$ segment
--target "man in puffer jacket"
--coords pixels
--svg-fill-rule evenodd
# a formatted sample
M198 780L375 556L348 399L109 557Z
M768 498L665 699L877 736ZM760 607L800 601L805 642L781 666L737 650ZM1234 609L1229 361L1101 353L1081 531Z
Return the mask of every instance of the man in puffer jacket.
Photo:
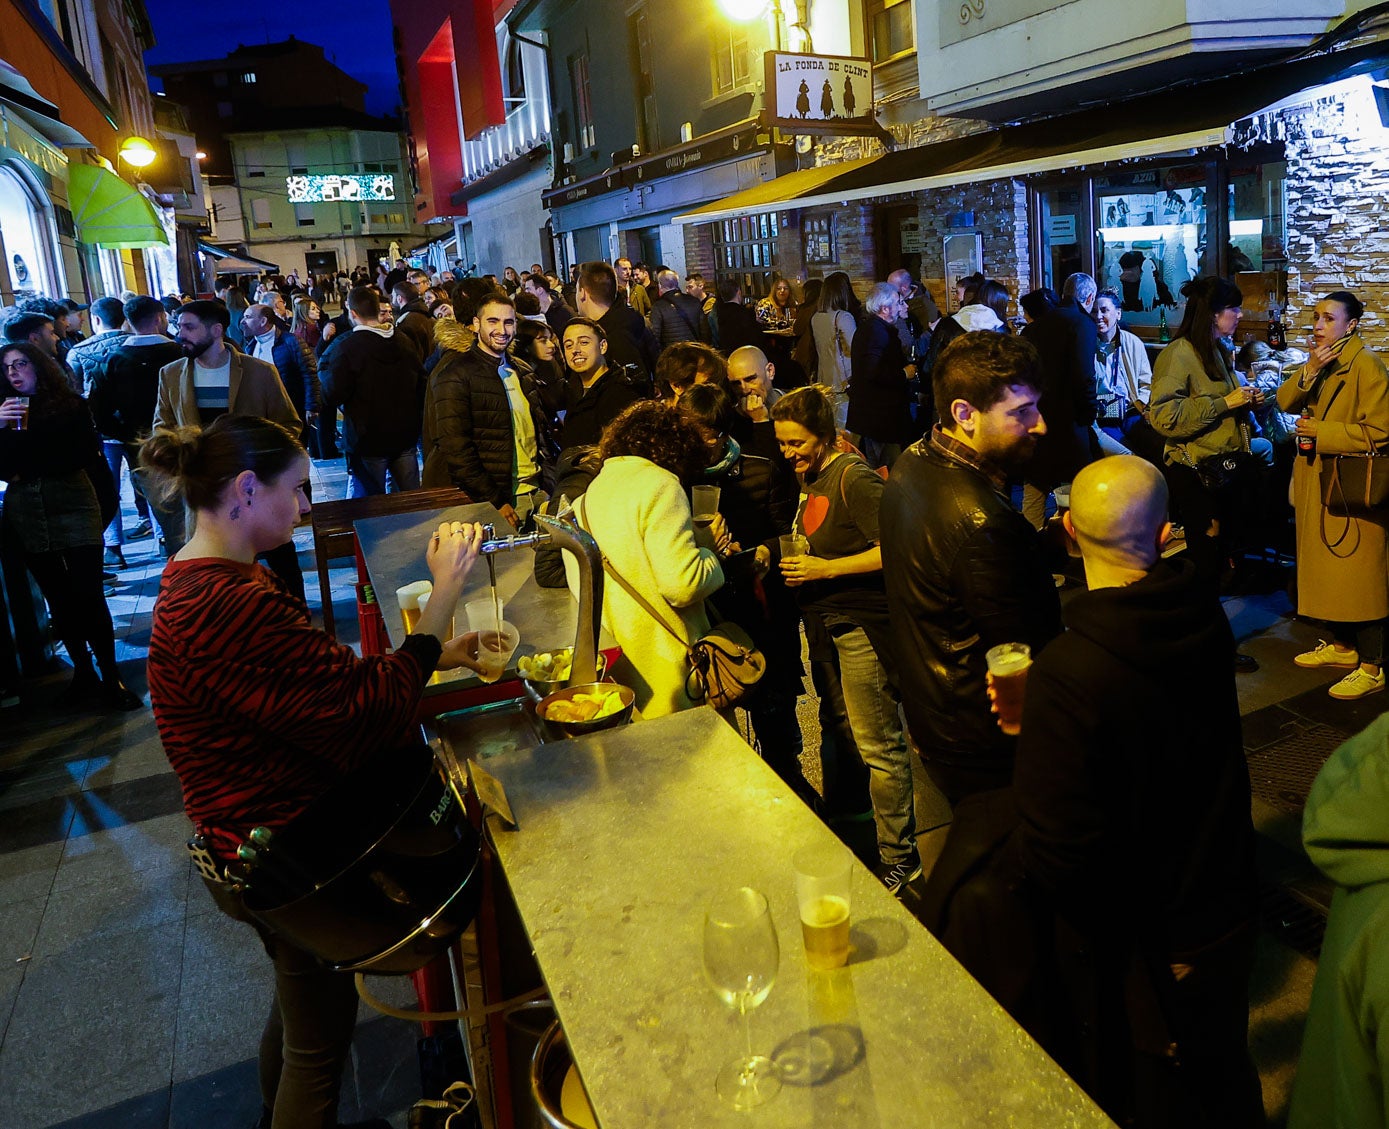
M553 470L555 452L546 414L528 368L507 353L515 335L516 315L510 298L493 294L483 300L472 323L472 341L460 326L445 319L435 322L436 339L444 351L429 377L423 424L424 465L423 484L426 488L458 486L476 502L491 502L516 529L544 502Z

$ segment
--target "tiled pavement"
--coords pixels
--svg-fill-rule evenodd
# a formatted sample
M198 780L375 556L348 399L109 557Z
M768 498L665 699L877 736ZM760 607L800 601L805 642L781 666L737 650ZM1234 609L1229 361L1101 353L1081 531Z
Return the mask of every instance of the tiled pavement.
M253 1054L270 996L269 968L251 931L218 913L187 862L179 790L162 753L150 713L57 715L47 706L66 678L58 668L51 678L25 685L22 706L0 712L0 1129L135 1129L247 1129L259 1112ZM1323 689L1333 676L1298 670L1288 660L1315 639L1315 630L1292 619L1282 592L1227 601L1233 625L1263 669L1239 680L1269 905L1256 982L1251 1034L1274 1124L1281 1123L1315 962L1292 945L1315 952L1318 905L1329 893L1300 853L1297 836L1299 792L1334 745L1378 714L1382 699L1351 705L1333 703ZM414 1026L363 1009L345 1088L342 1119L384 1115L403 1128L409 1103L418 1092ZM150 540L126 547L129 565L111 602L128 684L144 692L143 660L161 563ZM929 860L938 849L948 815L923 784L917 797L923 855ZM333 573L333 599L342 638L355 640L354 572L346 560ZM341 498L345 486L339 464L316 463L315 497ZM318 609L318 591L307 530L297 539L311 604ZM801 708L808 750L818 746L813 701ZM378 981L385 994L405 1000L408 984ZM812 755L806 775L819 777Z

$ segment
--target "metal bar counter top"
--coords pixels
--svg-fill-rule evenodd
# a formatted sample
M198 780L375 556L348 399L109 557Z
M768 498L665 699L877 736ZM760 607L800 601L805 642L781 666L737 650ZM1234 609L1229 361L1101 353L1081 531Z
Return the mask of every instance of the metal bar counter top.
M712 709L702 708L570 740L508 751L486 759L486 768L503 784L519 826L515 831L490 814L488 829L602 1129L707 1129L718 1126L940 1129L1111 1126L1111 1122L860 864L855 863L850 964L831 973L807 970L790 857L802 844L839 841ZM744 1113L722 1103L714 1088L719 1068L744 1050L741 1022L716 996L701 972L703 911L715 892L745 884L767 895L781 947L780 969L768 999L750 1014L753 1048L783 1066L784 1086L771 1102Z
M357 521L354 527L393 649L402 645L406 634L395 592L406 584L431 578L424 557L430 536L442 521L494 523L499 537L514 531L491 503L474 503L436 510L387 515ZM490 554L495 566L497 590L504 604L504 619L517 627L521 641L508 669L513 669L518 656L571 647L575 641L578 607L568 588L543 588L533 578L534 552L528 548ZM471 571L456 611L456 631L467 631L463 605L490 592L487 559L480 559ZM439 672L424 692L429 696L481 685L479 678L463 669ZM614 647L614 641L604 632L597 643L602 650Z

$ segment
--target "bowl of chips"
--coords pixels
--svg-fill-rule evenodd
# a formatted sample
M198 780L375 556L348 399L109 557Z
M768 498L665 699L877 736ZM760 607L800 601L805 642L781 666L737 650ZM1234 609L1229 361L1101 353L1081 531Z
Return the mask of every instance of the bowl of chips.
M536 706L536 714L566 737L574 737L626 724L631 721L636 693L630 688L614 682L599 682L560 689L545 696Z
M516 668L528 696L537 703L547 696L563 688L571 676L573 648L569 647L554 651L521 656L516 661ZM601 651L596 656L598 677L602 679L606 666L606 660Z

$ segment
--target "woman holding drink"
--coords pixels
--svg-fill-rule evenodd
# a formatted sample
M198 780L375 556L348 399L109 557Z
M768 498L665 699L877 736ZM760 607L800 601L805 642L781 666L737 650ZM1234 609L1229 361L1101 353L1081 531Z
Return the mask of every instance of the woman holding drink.
M1296 665L1311 668L1347 669L1347 673L1327 691L1334 699L1353 700L1383 689L1384 620L1389 611L1389 543L1383 523L1363 518L1330 516L1326 511L1321 488L1322 465L1329 456L1378 454L1389 448L1389 376L1382 361L1363 344L1357 333L1364 306L1352 293L1337 290L1315 306L1312 352L1305 366L1278 389L1277 400L1282 411L1301 415L1296 424L1297 439L1311 450L1295 460L1293 477L1296 523L1298 614L1328 622L1332 639L1294 658Z
M0 348L0 478L8 483L3 514L6 535L20 545L26 567L38 583L51 612L53 627L67 652L75 674L57 704L68 707L94 702L108 709L128 711L140 708L141 700L122 683L116 663L114 632L102 582L102 517L96 491L84 469L101 461L101 445L85 402L71 390L57 362L31 344L19 343Z
M838 435L830 400L818 386L807 386L783 395L771 409L779 446L801 481L801 496L793 531L808 539L809 554L780 558L780 570L787 585L794 589L812 641L812 658L838 663L843 693L843 706L862 760L867 765L880 857L879 877L893 893L922 873L916 846L911 762L900 720L898 691L880 656L890 653L891 642L878 529L878 513L884 482L860 456L838 449Z
M152 706L167 757L181 782L187 813L216 870L224 872L253 828L282 829L335 784L384 750L409 744L424 684L436 667L474 666L475 637L445 638L453 610L483 540L480 525L442 524L425 550L435 594L404 644L393 655L361 657L311 626L308 610L255 557L286 540L309 507L304 491L310 463L297 437L273 422L253 417L222 416L208 428L156 432L141 451L152 488L169 498L181 497L195 516L195 534L166 566L154 612L148 666ZM275 968L276 991L260 1048L260 1077L266 1129L330 1129L338 1124L335 1109L358 1004L351 974L334 972L261 924L253 923ZM232 917L250 923L239 894L220 883L208 882L215 903Z

